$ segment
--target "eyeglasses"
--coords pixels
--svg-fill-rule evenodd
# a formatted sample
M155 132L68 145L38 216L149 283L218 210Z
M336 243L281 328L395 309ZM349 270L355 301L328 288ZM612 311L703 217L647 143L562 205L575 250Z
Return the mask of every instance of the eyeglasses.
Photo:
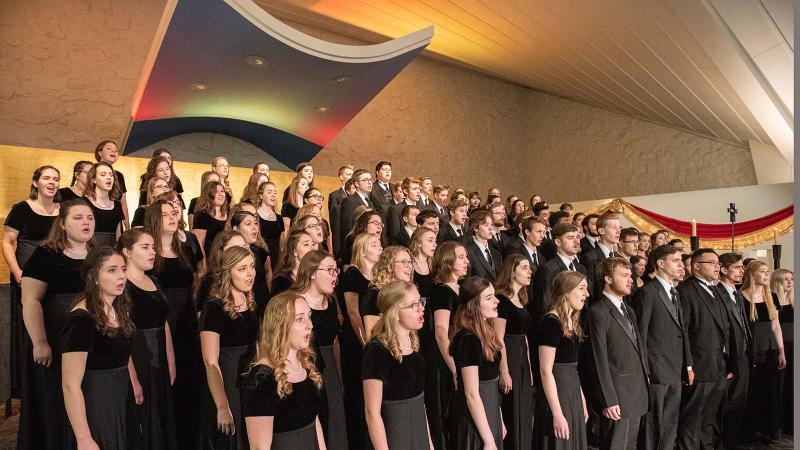
M318 224L310 224L305 226L304 229L318 229L322 227Z
M395 263L398 263L404 266L409 266L413 264L413 261L409 259L404 259L402 260L396 260Z
M340 269L333 267L335 268L325 268L317 269L317 271L326 271L329 275L333 277L337 276L340 272Z
M637 240L629 240L627 241L621 241L622 244L632 244L640 242Z
M697 264L711 264L711 265L716 267L720 266L720 263L717 261L698 261Z
M313 194L315 195L310 195L309 198L315 198L319 200L324 200L325 197L323 195L319 194Z
M373 180L370 178L363 178L365 179L358 180L358 182L362 182L373 183Z
M371 224L377 226L383 227L385 225L381 222L383 221L369 221L368 224Z
M410 309L414 312L419 312L420 308L424 308L426 304L426 298L420 298L420 300L419 301L407 306L402 307L399 309Z

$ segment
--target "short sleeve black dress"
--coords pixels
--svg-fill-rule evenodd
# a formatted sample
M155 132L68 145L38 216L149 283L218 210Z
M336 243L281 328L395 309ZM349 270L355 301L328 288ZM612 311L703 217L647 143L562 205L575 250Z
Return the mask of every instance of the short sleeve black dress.
M132 339L118 331L114 334L107 334L98 330L95 320L85 309L75 309L67 316L62 335L62 354L74 352L87 352L87 357L81 389L84 399L86 418L93 439L100 448L116 449L127 448L129 435L135 431L128 428L128 401L130 381L127 365L131 353Z
M748 407L751 431L760 433L766 436L776 436L781 427L782 405L784 398L782 394L783 376L783 370L778 370L778 345L772 330L770 314L766 301L772 301L772 297L763 302L757 302L753 305L756 315L755 321L750 318L751 302L742 291L745 302L743 306L748 318L752 334L752 364L748 396ZM778 314L777 309L773 314Z
M501 355L498 351L492 360L486 359L480 339L470 331L463 329L456 333L451 342L450 351L457 369L458 388L451 399L450 418L449 448L479 450L484 448L484 444L467 406L462 369L466 367L477 366L479 375L479 394L484 407L486 418L497 448L502 448L502 435L501 396L498 383L499 369Z
M362 380L380 380L383 385L381 412L389 448L428 448L429 439L424 400L425 374L426 372L424 358L418 350L402 357L402 361L398 361L380 341L373 339L365 346L362 358Z
M198 229L205 230L206 234L203 245L204 254L208 256L212 244L217 234L224 229L226 222L225 220L220 220L213 217L206 211L202 211L194 214L193 221L193 230Z
M107 245L112 247L116 245L116 234L121 225L120 225L124 218L121 202L117 200L113 202L113 208L109 210L100 208L87 199L89 205L93 212L95 220L95 229L94 240L99 244Z
M324 401L320 417L327 445L331 448L348 448L348 445L342 384L334 356L333 345L339 333L339 326L337 305L334 297L330 296L327 300L327 307L323 309L311 309L311 318L313 325L313 346L318 356L315 362L318 370L323 377Z
M377 317L380 316L380 311L377 302L378 295L380 291L377 287L372 284L370 284L365 292L359 298L359 313L362 318L366 316L373 316Z
M276 214L276 220L268 220L259 215L259 221L260 233L267 245L271 258L272 269L275 269L280 257L280 236L285 230L283 220L281 214Z
M508 394L504 395L502 404L503 416L507 429L507 433L504 442L505 448L516 449L528 448L532 442L533 388L527 333L531 325L531 316L525 307L518 307L505 295L497 293L498 302L498 317L506 321L505 325L504 343L506 350L506 361L512 382L512 389Z
M266 268L265 270L266 261L270 256L269 251L265 248L251 243L249 247L254 256L255 264L255 278L252 290L253 296L256 303L256 314L259 321L263 316L268 301L271 297L269 288L267 284Z
M289 218L291 223L293 223L296 216L299 210L300 209L296 207L289 202L284 200L281 210L280 215L285 218Z
M428 366L428 375L425 392L426 408L432 441L436 448L444 448L446 445L447 425L444 421L454 390L453 376L446 363L435 339L435 331L434 315L437 310L445 310L451 313L451 320L459 302L458 294L447 285L439 282L432 282L430 289L430 295L426 309L426 322L430 315L430 334L421 334L422 348L429 348L426 358Z
M239 313L234 319L225 311L221 299L211 298L203 306L199 322L200 333L211 332L219 335L219 366L222 376L226 395L237 432L230 436L224 434L217 430L216 407L209 388L206 388L205 408L201 414L200 434L203 448L236 449L246 448L245 443L247 436L243 418L239 387L241 374L245 373L254 356L258 334L258 323L255 312L250 310Z
M273 369L263 364L257 364L252 367L244 378L242 384L242 393L243 413L244 417L273 417L273 434L271 448L275 450L287 450L314 449L318 448L318 439L315 425L322 403L322 397L320 391L309 377L299 383L292 383L292 393L282 398L277 394L277 383L275 379Z

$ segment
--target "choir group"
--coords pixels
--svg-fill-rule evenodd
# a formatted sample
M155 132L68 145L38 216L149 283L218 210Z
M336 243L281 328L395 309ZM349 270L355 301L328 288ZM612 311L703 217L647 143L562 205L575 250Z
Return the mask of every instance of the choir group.
M527 201L491 190L484 204L480 194L437 184L429 177L410 177L393 184L391 162L381 160L372 171L345 165L338 172L342 187L327 195L328 220L322 217L326 196L315 186L312 164L302 163L277 208L279 192L265 163L257 163L240 197L231 189L227 158L217 156L202 176L200 194L186 206L169 150L157 149L140 179L140 198L129 226L125 176L113 168L120 151L112 140L98 144L94 161L77 161L68 187L56 167L42 166L33 173L29 198L14 205L4 222L3 253L12 274L12 389L21 399L18 445L19 449L201 449L584 449L591 443L602 449L716 449L755 439L768 442L791 432L793 272L771 269L763 262L703 248L684 255L683 243L662 230L651 235L621 225L615 214L580 214L565 203L555 212L536 194Z

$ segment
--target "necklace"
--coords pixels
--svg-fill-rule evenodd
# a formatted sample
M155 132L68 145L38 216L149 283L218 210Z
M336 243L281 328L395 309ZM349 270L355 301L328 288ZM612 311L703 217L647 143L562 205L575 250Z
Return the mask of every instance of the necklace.
M398 343L398 346L400 350L404 352L407 351L411 350L412 347L410 343L409 344L407 347L402 345Z
M320 297L318 300L314 300L309 297L307 292L303 296L309 304L310 306L315 307L313 306L322 307L322 306L324 302L324 296Z
M295 375L299 374L302 370L302 365L298 364L299 367L295 370L291 370L289 367L289 362L290 361L286 360L287 364L284 370L287 374L294 375Z

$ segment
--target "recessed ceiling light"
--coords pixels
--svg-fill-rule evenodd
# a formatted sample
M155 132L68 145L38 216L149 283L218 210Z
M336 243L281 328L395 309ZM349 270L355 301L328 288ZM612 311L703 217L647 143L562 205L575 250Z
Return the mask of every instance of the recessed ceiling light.
M192 90L197 91L204 91L210 89L210 87L208 84L200 82L196 82L198 83L194 83L190 86Z
M247 64L256 67L266 67L270 66L270 62L265 58L255 55L250 55L245 58Z
M330 107L322 106L318 107L317 106L317 111L321 113L326 113L330 111Z
M342 84L340 83L345 83L351 80L352 78L349 76L338 76L331 79L332 82Z

